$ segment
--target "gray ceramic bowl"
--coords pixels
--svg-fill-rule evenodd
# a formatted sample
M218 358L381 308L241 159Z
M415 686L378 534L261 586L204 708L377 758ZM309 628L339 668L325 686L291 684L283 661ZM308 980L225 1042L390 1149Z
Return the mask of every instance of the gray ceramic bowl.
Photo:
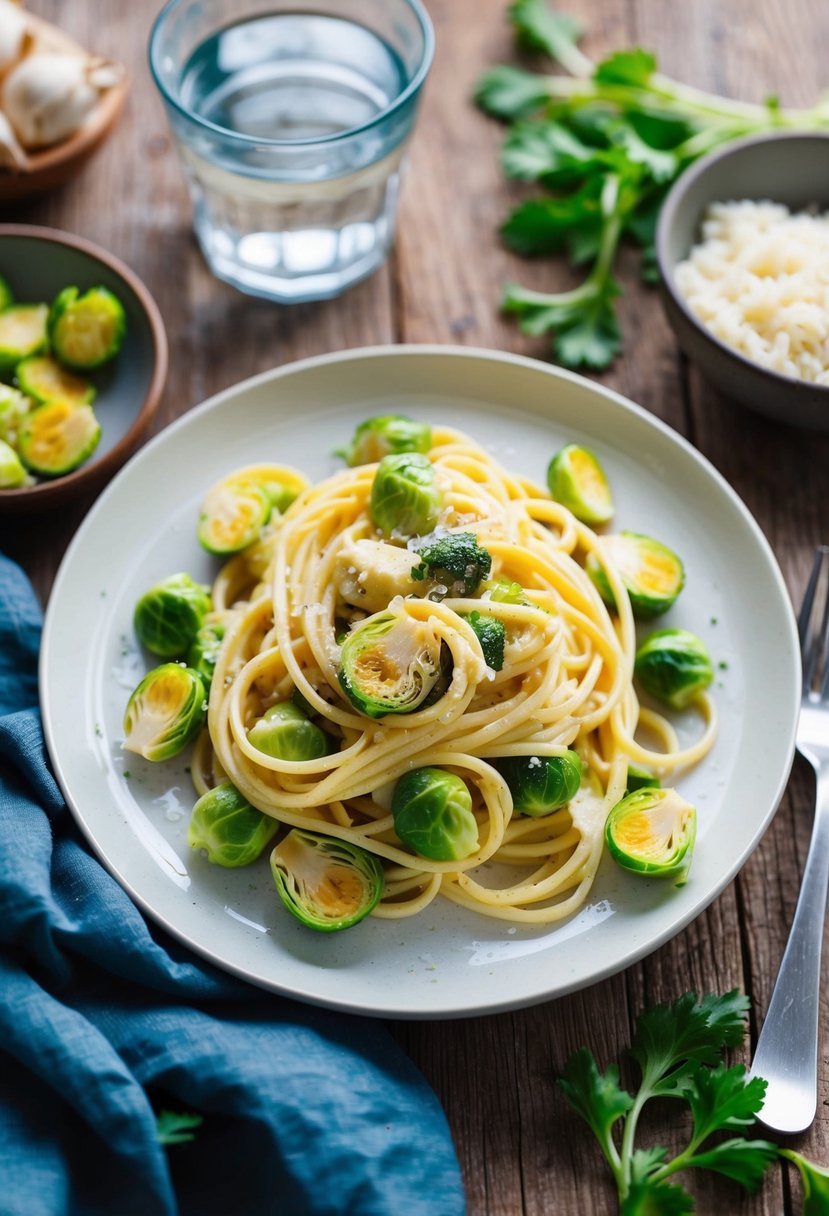
M786 424L829 431L829 389L783 376L758 366L713 336L689 310L675 284L674 269L700 238L700 223L710 203L744 199L772 200L798 211L815 204L820 210L829 210L829 134L781 133L739 140L693 164L674 184L661 210L656 239L662 298L667 316L683 350L713 385L748 408Z
M75 470L63 476L41 481L30 487L0 490L0 513L51 508L77 494L94 492L110 477L146 436L161 397L167 371L168 349L164 326L156 304L141 281L118 259L80 237L47 228L0 224L0 275L7 279L19 302L50 302L65 285L76 285L81 291L100 284L119 296L126 312L127 332L117 359L91 375L97 387L94 408L102 429L101 441L90 459Z

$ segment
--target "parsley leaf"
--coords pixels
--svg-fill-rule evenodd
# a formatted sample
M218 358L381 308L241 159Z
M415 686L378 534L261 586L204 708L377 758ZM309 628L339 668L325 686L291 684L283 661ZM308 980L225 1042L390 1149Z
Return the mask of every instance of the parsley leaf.
M203 1117L197 1114L162 1110L156 1116L156 1136L159 1143L163 1145L173 1145L193 1141L195 1137L194 1130L203 1124Z
M776 1146L768 1141L733 1137L719 1143L708 1143L715 1132L750 1129L762 1107L767 1082L760 1078L748 1078L744 1065L726 1066L721 1059L724 1050L742 1041L748 1000L733 990L721 996L710 994L699 1000L690 992L671 1003L659 1005L641 1013L636 1024L631 1052L641 1071L641 1083L634 1094L620 1087L618 1069L611 1065L603 1074L589 1051L582 1049L569 1059L559 1084L570 1106L591 1126L616 1181L621 1216L681 1216L694 1210L692 1196L669 1178L691 1168L712 1170L751 1191L758 1188L766 1169L780 1154ZM688 1104L694 1126L686 1148L671 1159L663 1146L636 1147L637 1121L648 1101L671 1096ZM829 1172L815 1175L816 1195L824 1185L829 1195Z
M578 250L589 236L592 249L601 238L601 219L599 194L595 184L591 182L566 196L552 199L542 198L528 200L513 211L503 225L502 234L506 243L516 251L528 256L551 252L572 244L574 250Z
M593 65L580 51L577 44L583 30L576 20L567 15L553 11L544 0L515 0L508 13L514 26L519 43L527 49L545 53L575 75L588 74Z
M829 1206L829 1170L823 1167L819 1167L811 1163L793 1150L783 1149L781 1155L794 1163L800 1172L804 1195L803 1216L825 1216Z
M657 61L653 54L640 48L634 48L613 53L598 64L593 74L593 80L604 84L647 85L657 68Z
M506 65L502 65L484 73L477 83L474 96L476 103L486 112L501 120L511 120L524 117L538 110L548 99L548 90L541 77L534 73Z

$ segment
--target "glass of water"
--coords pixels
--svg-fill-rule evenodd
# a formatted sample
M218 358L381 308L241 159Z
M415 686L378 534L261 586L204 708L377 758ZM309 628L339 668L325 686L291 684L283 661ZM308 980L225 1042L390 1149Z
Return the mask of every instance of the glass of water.
M384 260L393 239L398 191L404 155L434 48L433 30L420 0L332 0L305 13L295 0L169 0L157 19L150 38L150 64L182 156L192 200L196 235L213 274L243 291L283 303L331 298L375 271Z

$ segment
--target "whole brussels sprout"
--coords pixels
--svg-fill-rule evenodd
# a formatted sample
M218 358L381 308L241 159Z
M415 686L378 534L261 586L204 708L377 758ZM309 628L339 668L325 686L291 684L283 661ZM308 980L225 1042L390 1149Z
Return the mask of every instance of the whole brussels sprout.
M674 604L684 584L684 569L680 558L666 546L651 538L637 533L626 531L602 538L602 551L615 566L628 593L633 614L637 619L644 620L663 614ZM608 607L615 608L615 600L606 575L595 554L589 553L585 568Z
M205 688L201 677L197 671L175 663L166 663L152 670L143 678L131 695L127 703L123 724L125 737L122 748L136 753L151 761L163 761L179 753L198 733L205 720L207 708Z
M195 582L187 573L178 573L167 578L153 587L140 598L134 610L134 628L140 642L153 653L163 658L177 658L187 653L212 606L210 587Z
M602 466L593 452L576 444L568 444L553 457L548 468L547 479L552 498L563 505L579 520L592 526L606 522L613 516L613 504L610 488Z
M412 452L427 453L432 445L432 433L429 424L417 422L403 415L389 414L367 419L357 427L349 446L339 453L352 467L364 464L378 462L386 455Z
M247 738L252 745L265 754L285 761L303 761L315 759L327 754L329 750L328 736L317 726L290 700L272 705L265 713L247 732Z
M257 859L281 827L278 821L254 808L228 780L201 796L193 807L188 828L188 845L194 849L205 849L209 862L228 868L234 868L249 865Z
M302 829L292 829L273 849L270 858L271 870L281 902L294 917L309 928L326 932L342 930L355 925L369 914L381 898L384 887L384 870L378 858L360 847L337 838L312 833Z
M652 632L637 649L634 666L635 674L646 691L675 710L681 710L687 707L699 692L708 687L713 679L713 666L705 644L693 633L680 629L666 629Z
M386 456L380 461L373 480L370 499L370 513L372 521L386 537L409 537L430 533L438 522L441 500L436 486L434 469L427 457L418 453L400 453Z
M478 824L472 810L472 799L466 783L454 773L435 767L422 767L403 775L395 785L391 806L395 829L400 840L421 856L438 861L461 860L474 854L479 846Z
M660 877L671 877L683 881L690 866L696 832L696 810L673 789L644 788L627 795L612 808L605 825L605 838L609 852L622 867L636 873Z
M338 676L341 687L355 708L372 719L390 714L410 713L432 703L430 698L440 696L448 684L448 672L444 654L448 650L427 624L387 609L366 619L345 637L341 650L341 664Z
M534 817L543 816L564 805L574 797L580 787L583 768L581 759L575 751L568 750L560 755L506 757L493 760L492 764L504 778L510 790L516 812Z
M218 659L225 632L225 625L220 621L212 621L204 623L197 632L189 651L187 658L188 666L199 672L205 685L206 691L210 690L215 666Z

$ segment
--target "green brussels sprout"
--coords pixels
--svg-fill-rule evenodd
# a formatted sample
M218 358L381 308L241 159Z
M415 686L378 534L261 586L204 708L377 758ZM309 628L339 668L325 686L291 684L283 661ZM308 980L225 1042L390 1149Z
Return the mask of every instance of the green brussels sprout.
M466 783L454 773L435 767L423 767L408 772L399 779L394 788L391 807L396 832L401 841L421 856L438 861L461 860L474 854L479 846L478 824L472 810L472 798Z
M410 537L431 532L437 524L441 505L433 467L427 457L418 453L402 453L384 456L378 466L373 480L370 501L370 518L386 537Z
M512 796L514 811L534 817L543 816L564 805L574 797L580 787L583 769L581 758L575 751L567 750L563 754L542 756L520 756L499 758L490 762L505 779Z
M209 586L196 583L187 573L176 573L154 586L139 599L134 612L134 627L141 644L161 658L176 658L187 653L212 606Z
M337 453L352 467L364 464L378 462L385 456L411 452L428 453L432 445L432 433L429 424L417 422L403 415L389 414L367 419L358 426L349 445Z
M15 379L21 391L34 400L41 403L59 400L79 405L92 403L96 395L96 389L87 379L69 371L48 354L38 354L22 360L15 368Z
M188 666L197 671L202 678L206 691L210 690L215 666L218 659L223 639L226 631L223 623L219 621L210 621L202 625L198 630L188 652L187 659Z
M188 827L188 843L191 848L207 850L208 862L229 868L249 865L257 859L279 830L280 822L251 806L237 788L227 781L202 795L194 805Z
M640 534L627 531L603 538L603 551L615 566L628 593L633 614L637 619L644 620L663 614L673 605L684 585L684 569L680 558L660 542ZM603 599L612 608L616 607L614 597L605 572L594 553L589 553L585 568Z
M645 788L659 788L661 785L660 779L653 774L641 768L629 764L626 785L626 795Z
M548 468L547 479L551 496L569 510L579 520L589 525L605 524L613 516L613 504L610 488L602 466L593 452L577 444L568 444L553 457Z
M47 319L49 310L47 304L23 304L9 306L0 312L0 374L10 373L20 361L29 356L39 353L47 348Z
M201 506L197 528L197 539L204 549L217 556L228 556L246 548L258 539L272 512L272 500L264 487L252 481L235 481L228 479L212 489L208 494Z
M30 412L32 407L32 402L25 395L9 385L0 384L0 439L12 445L16 444L22 423Z
M445 594L452 596L472 596L483 580L489 577L492 561L490 553L478 544L475 535L469 532L447 534L430 540L422 546L415 546L415 551L420 557L420 563L411 570L411 576L416 582L428 578L446 587Z
M483 615L477 611L465 616L479 640L485 661L488 667L495 671L503 669L506 633L504 623L495 617Z
M531 603L527 598L523 587L517 582L504 579L496 579L486 583L482 596L486 600L523 606L527 606Z
M102 286L92 287L80 295L77 287L69 286L60 292L48 311L48 339L53 353L62 364L76 370L87 370L99 367L114 358L120 349L126 332L126 315L120 300L108 289Z
M696 810L673 789L644 788L628 794L612 808L605 825L605 839L609 852L623 868L640 874L684 879L690 866L696 831Z
M45 477L60 476L76 468L90 456L97 446L101 435L101 428L90 404L77 405L64 401L54 401L39 406L26 415L20 425L18 436L18 454L28 469Z
M338 676L341 687L355 708L372 719L390 714L410 713L432 703L431 694L441 695L447 680L447 664L443 657L445 648L426 623L387 610L368 617L347 635L341 649L341 664Z
M279 896L286 909L305 926L319 931L330 932L349 928L365 918L380 900L384 887L384 870L376 856L349 842L293 828L273 849L270 856L271 869Z
M125 732L124 749L138 754L151 761L164 761L179 753L197 735L205 720L207 709L205 689L199 673L178 663L166 663L150 671L131 694L126 707L123 726Z
M636 652L634 671L643 688L654 697L676 710L681 710L687 707L699 692L708 687L714 678L713 666L705 644L693 633L680 629L664 629L653 632L645 639Z
M8 489L20 487L27 482L27 473L16 452L8 443L0 438L0 489Z
M303 761L312 760L326 755L329 750L328 736L317 726L291 701L284 701L271 706L265 713L247 732L248 741L263 754L287 761Z

